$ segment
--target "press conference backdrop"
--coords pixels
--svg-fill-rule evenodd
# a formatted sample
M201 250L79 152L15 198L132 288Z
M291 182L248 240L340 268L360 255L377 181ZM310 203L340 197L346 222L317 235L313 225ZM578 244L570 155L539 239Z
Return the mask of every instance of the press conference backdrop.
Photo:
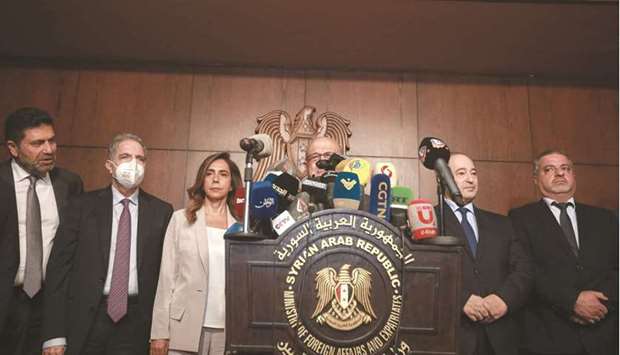
M421 137L432 136L442 137L453 151L465 152L477 160L481 188L477 203L503 214L511 207L538 197L531 176L531 160L535 154L550 146L564 150L576 161L579 201L618 209L618 88L581 83L545 82L529 79L432 76L420 76L404 73L378 73L228 69L188 72L142 70L130 71L104 69L24 67L2 66L0 70L0 114L3 118L16 107L32 105L46 109L56 117L60 164L81 174L88 190L109 183L109 177L103 166L107 144L115 133L128 130L142 136L149 148L148 168L144 188L181 208L185 200L185 188L191 184L200 163L205 156L216 151L231 151L236 162L241 166L243 155L238 145L239 139L254 132L257 116L276 109L283 109L293 116L305 105L317 107L317 113L333 110L351 121L351 155L369 160L373 164L378 161L393 161L399 173L400 184L412 187L415 197L435 198L434 174L418 163L417 147ZM1 158L8 156L3 149Z

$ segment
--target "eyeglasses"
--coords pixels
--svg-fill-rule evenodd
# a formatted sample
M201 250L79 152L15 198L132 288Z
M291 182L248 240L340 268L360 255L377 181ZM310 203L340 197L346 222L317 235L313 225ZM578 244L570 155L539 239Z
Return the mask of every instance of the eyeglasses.
M326 160L330 158L334 153L335 152L325 152L323 153L314 153L310 155L307 156L306 159L309 162L321 160Z

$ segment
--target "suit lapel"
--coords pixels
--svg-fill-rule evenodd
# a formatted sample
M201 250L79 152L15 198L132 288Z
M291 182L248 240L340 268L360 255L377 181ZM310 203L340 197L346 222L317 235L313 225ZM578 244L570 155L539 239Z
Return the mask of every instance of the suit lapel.
M467 254L471 259L475 259L471 250L463 229L463 228L451 208L446 204L445 213L445 217L446 229L460 239L465 247Z
M95 216L97 221L97 229L99 233L99 238L100 250L102 254L104 270L107 270L109 260L112 226L112 208L113 210L112 191L110 186L100 192L97 203Z
M475 216L478 233L477 258L481 258L484 254L487 249L492 250L496 250L488 245L494 243L494 239L489 237L492 233L489 227L486 213L475 206L474 205Z
M11 165L11 159L4 161L0 166L0 179L11 187L12 187L14 194L14 180Z
M202 207L196 212L197 216L196 222L191 226L192 236L194 237L203 267L206 273L208 270L208 235L205 217L204 214L204 207Z
M150 235L149 230L151 223L148 222L154 218L150 215L152 214L152 210L150 207L150 201L148 197L144 193L141 189L138 195L138 217L137 240L137 267L139 271L143 263L145 252L145 248L148 242L147 238Z
M50 178L51 180L59 216L59 219L63 217L61 211L64 211L66 202L65 196L68 196L68 187L66 183L62 180L57 178L57 170L55 169L50 172Z
M543 231L542 236L549 238L549 242L559 246L564 250L565 254L575 257L572 251L564 233L556 219L544 200L541 199L537 205L538 211L533 215L538 219L538 223Z

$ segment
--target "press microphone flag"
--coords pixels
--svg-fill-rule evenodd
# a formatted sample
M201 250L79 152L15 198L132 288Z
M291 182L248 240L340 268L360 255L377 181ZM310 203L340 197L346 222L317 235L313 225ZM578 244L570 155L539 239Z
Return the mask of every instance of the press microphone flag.
M412 238L417 240L434 237L438 235L437 221L434 208L429 199L417 199L410 202L407 215L412 233Z
M252 186L250 206L252 218L253 217L260 220L270 219L277 214L278 204L278 196L272 187L271 183L262 181L261 182L257 182Z
M369 212L387 221L390 221L391 213L391 187L390 178L384 174L377 174L372 177L371 182L371 187L369 208Z
M357 174L350 172L339 172L336 177L333 193L333 203L335 208L345 208L356 209L359 207L361 196L361 185Z
M343 168L342 172L352 172L357 174L361 185L366 186L369 182L371 171L370 163L366 160L358 158L352 158L354 159L349 159L347 164Z
M411 189L407 187L403 186L396 186L391 188L391 216L390 223L399 228L405 228L407 225L407 209L410 202L413 198L413 193Z
M242 185L235 190L235 193L233 197L233 202L234 210L236 215L239 220L243 220L244 216L245 198L245 189Z

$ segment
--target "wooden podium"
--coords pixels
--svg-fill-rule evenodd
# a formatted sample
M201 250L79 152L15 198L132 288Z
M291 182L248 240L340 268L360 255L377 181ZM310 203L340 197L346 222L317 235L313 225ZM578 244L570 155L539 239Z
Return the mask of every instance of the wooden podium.
M276 240L246 240L226 238L226 354L325 354L329 355L352 354L456 354L458 324L460 315L459 300L461 285L461 246L450 242L443 246L440 238L421 244L401 237L398 229L375 216L362 211L336 209L319 212L297 223Z

